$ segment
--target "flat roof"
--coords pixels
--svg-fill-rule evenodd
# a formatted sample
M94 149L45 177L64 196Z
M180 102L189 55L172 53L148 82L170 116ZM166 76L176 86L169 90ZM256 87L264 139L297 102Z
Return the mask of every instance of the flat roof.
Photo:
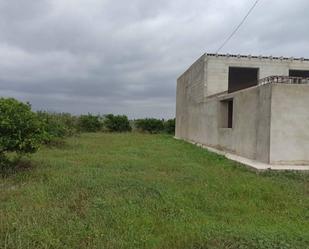
M304 61L309 61L309 59L307 58L302 58L304 57L298 58L292 57L288 57L280 56L282 57L274 56L266 56L258 55L260 56L254 55L250 55L232 54L222 54L210 53L206 53L206 56L217 57L225 57L242 58L246 58L251 59L249 58L261 59L278 60L287 60Z

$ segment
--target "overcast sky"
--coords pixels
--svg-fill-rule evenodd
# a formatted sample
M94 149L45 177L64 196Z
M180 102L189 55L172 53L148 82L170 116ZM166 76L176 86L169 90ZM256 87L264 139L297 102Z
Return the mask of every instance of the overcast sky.
M91 112L104 114L109 113L126 114L132 117L173 117L175 113L175 100L176 78L204 52L214 52L240 21L252 5L255 0L129 0L0 0L0 95L14 97L24 101L29 101L35 110L42 109L52 111L70 112L75 114ZM225 53L309 57L309 0L261 0L249 18L236 35L221 52Z

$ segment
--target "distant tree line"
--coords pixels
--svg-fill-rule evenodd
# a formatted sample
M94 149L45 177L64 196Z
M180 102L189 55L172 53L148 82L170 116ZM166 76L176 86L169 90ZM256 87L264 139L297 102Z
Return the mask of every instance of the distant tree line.
M23 103L11 98L0 98L0 169L7 166L9 161L8 154L15 153L19 158L23 155L36 152L40 144L55 145L62 143L64 138L76 135L83 132L140 132L152 134L164 133L167 134L174 134L175 126L175 119L171 119L167 120L150 118L133 120L129 120L127 116L123 115L115 115L111 114L103 115L96 115L89 113L85 115L76 116L68 113L55 113L43 111L33 112L29 103Z

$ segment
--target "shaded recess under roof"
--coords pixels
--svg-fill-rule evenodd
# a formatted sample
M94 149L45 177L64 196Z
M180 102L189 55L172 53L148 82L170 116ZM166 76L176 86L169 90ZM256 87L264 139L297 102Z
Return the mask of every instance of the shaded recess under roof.
M259 69L257 68L236 67L229 67L228 84L228 91L229 93L254 86L258 84L258 73Z
M307 70L289 70L289 76L294 77L296 77L309 78L309 71Z

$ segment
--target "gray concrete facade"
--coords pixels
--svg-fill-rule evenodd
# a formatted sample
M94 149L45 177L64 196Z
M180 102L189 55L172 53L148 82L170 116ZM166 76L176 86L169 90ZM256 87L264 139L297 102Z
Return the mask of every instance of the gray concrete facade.
M230 67L258 68L258 80L274 75L289 76L290 70L309 70L309 59L297 59L291 58L229 55L204 54L183 74L177 79L176 117L176 137L250 159L269 164L280 165L309 165L309 87L308 80L298 81L296 85L289 82L268 82L262 85L262 81L251 87L228 93L229 71ZM228 129L226 125L227 111L227 102L233 100L232 119L234 125Z

